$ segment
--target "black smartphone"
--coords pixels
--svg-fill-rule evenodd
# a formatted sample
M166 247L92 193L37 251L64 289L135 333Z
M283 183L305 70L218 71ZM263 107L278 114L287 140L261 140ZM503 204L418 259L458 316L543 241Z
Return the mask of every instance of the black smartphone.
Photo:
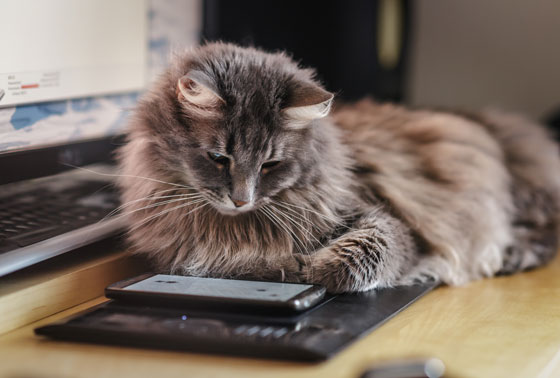
M140 276L115 283L106 288L105 293L108 298L144 304L168 305L172 306L193 305L204 305L212 307L244 307L278 309L300 312L312 308L322 300L327 290L320 285L223 279L157 274L145 274Z

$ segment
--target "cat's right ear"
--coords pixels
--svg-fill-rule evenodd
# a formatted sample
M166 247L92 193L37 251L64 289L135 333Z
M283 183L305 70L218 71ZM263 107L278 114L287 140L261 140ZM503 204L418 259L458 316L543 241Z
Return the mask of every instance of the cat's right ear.
M295 84L290 92L286 105L283 112L287 120L286 127L292 129L302 129L309 125L311 121L327 116L330 110L334 96L333 94L312 83L302 83Z
M212 82L203 72L194 70L188 73L179 79L177 85L177 93L178 99L187 112L195 116L209 118L214 117L218 115L220 106L225 103L218 93L216 87Z

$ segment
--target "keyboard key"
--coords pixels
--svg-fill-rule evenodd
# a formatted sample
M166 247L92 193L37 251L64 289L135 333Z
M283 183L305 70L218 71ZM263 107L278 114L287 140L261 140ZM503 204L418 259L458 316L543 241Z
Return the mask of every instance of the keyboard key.
M243 325L238 327L232 332L236 335L240 335L244 333L248 328L248 326L247 325Z
M273 334L272 334L274 338L279 338L283 336L288 333L288 329L286 328L281 328L273 332Z
M61 234L62 230L59 225L53 225L41 229L19 234L9 239L13 241L22 247L33 244L38 242L55 236Z
M261 330L262 329L258 326L253 326L246 331L246 335L251 336L255 334Z
M275 331L275 328L271 327L266 327L259 332L259 336L264 337L266 337Z
M98 222L114 208L118 207L118 195L116 188L108 186L105 182L92 182L83 183L56 193L51 192L45 189L36 190L0 199L0 251L4 252L13 249L33 244L78 228ZM83 200L92 195L100 197L100 202L104 203L104 208ZM109 203L116 203L114 207L105 207Z

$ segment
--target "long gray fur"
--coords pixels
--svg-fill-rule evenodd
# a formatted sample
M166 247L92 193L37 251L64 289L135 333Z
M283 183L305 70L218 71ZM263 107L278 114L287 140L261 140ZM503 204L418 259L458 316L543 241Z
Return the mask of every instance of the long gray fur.
M272 54L215 42L180 54L140 103L130 123L128 142L120 151L122 200L130 224L129 239L134 250L149 255L159 271L202 276L318 282L335 292L360 291L435 278L452 285L498 274L507 274L537 266L551 259L558 247L558 217L560 205L560 162L557 148L541 127L516 116L493 112L468 116L378 104L369 100L336 107L331 117L325 117L333 99L314 78L314 71L301 68L284 54ZM225 155L227 160L212 160L208 152ZM234 199L247 204L236 208Z

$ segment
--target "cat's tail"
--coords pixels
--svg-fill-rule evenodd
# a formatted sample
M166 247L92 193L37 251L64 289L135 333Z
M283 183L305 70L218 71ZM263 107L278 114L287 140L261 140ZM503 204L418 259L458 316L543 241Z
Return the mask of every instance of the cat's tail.
M503 147L505 161L512 178L511 191L515 208L511 225L515 242L504 251L503 266L499 273L508 274L542 265L551 260L557 253L560 246L560 156L559 147L545 128L519 116L495 111L488 111L480 114L479 122L497 139Z

